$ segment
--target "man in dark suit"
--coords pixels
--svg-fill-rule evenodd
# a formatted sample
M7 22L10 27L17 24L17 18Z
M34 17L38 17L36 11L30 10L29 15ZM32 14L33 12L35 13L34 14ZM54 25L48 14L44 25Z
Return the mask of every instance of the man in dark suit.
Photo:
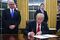
M44 14L40 13L39 12L36 16L36 21L33 21L29 22L24 32L26 33L24 34L28 36L28 38L29 40L32 36L32 39L34 35L35 35L48 34L49 33L49 29L47 25L48 24L43 22L44 18Z
M8 4L10 8L8 8L4 10L3 9L2 16L2 24L3 30L2 31L5 35L6 33L9 34L17 34L18 32L18 26L20 23L21 19L20 12L19 11L15 9L15 3L11 1L9 2L8 3Z
M41 3L40 8L36 11L34 15L34 19L36 19L36 15L39 13L43 13L45 17L44 18L44 22L48 23L46 22L48 22L48 18L47 13L44 9L44 5L45 4Z

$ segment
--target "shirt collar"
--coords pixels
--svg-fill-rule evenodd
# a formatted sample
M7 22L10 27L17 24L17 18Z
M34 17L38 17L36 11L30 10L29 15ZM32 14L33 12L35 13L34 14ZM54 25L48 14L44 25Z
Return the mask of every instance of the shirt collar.
M14 11L14 9L13 9L10 8L10 12L12 12L12 10Z

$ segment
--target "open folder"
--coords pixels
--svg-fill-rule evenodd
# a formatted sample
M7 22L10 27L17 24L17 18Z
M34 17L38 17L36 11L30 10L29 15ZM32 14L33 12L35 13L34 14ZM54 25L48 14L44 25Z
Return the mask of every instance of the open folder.
M55 37L59 37L57 35L45 34L41 35L36 35L33 37L43 39Z

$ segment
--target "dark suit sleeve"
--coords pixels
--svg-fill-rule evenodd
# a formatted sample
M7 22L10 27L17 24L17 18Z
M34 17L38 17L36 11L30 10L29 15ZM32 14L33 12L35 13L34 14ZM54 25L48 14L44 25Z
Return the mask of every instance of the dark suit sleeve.
M25 31L24 29L24 34L27 35L29 34L27 33L32 31L31 25L30 21L26 26Z
M21 21L21 16L19 11L17 11L18 16L16 20L15 25L19 25Z
M2 26L7 25L5 24L9 25L8 24L6 20L6 10L3 10L2 13Z
M18 13L18 24L20 24L21 20L21 16L19 11Z
M38 11L37 9L34 15L34 19L36 20L36 16L38 12Z
M46 23L44 26L44 32L42 32L46 34L49 33L49 29Z
M52 34L52 33L49 29L47 24L45 22L43 29L43 33L41 34Z
M46 11L44 11L45 19L44 17L44 22L48 22L48 16Z

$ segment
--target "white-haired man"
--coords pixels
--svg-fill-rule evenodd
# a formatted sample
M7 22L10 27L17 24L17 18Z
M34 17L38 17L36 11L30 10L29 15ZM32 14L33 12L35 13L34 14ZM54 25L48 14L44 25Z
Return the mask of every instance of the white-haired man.
M4 27L3 33L14 34L18 33L18 25L19 25L21 20L21 16L19 11L15 9L15 3L12 1L10 1L8 2L9 8L8 8L4 10L3 9L2 16L2 23L3 29Z
M25 35L29 36L28 37L28 39L34 38L32 37L35 35L39 35L47 33L50 33L48 32L49 30L46 23L43 22L44 18L44 14L40 13L39 12L36 16L36 20L34 21L29 22L25 30Z

